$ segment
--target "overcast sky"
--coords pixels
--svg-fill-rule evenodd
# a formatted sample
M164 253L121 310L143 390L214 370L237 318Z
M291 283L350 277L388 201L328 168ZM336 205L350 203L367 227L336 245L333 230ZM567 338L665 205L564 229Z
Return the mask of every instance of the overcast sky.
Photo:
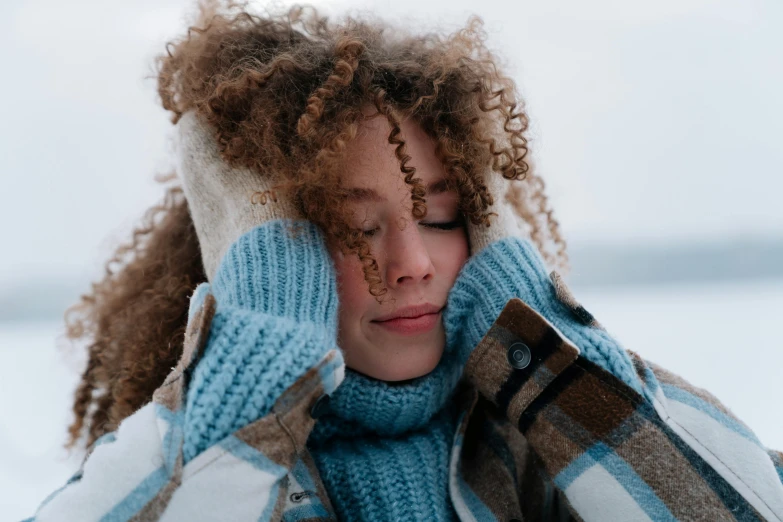
M698 240L749 235L783 236L783 30L783 5L779 0L537 1L364 1L360 3L372 13L428 28L457 29L474 12L485 20L491 47L503 55L507 70L517 81L532 119L533 148L567 238L573 242ZM88 1L4 0L0 6L0 63L4 64L0 93L0 283L46 274L95 273L117 240L122 239L142 212L163 194L152 177L168 167L170 122L158 103L151 62L166 40L181 34L193 2L178 0ZM335 15L361 4L351 1L314 3Z

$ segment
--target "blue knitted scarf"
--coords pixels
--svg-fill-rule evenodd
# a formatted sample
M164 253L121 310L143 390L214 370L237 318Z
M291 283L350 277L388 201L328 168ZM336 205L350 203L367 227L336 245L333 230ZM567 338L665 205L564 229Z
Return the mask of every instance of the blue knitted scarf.
M335 510L341 520L397 520L402 521L457 520L448 493L448 473L450 452L458 415L453 395L465 364L447 351L433 371L426 375L398 384L377 380L347 368L345 380L331 396L329 412L320 417L307 443Z

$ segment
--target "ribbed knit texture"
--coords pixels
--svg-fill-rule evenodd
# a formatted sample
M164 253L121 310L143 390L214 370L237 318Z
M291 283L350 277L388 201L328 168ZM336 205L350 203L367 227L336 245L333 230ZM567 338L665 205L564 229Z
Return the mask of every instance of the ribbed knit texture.
M297 228L293 234L288 220L275 220L256 227L240 237L231 245L218 268L211 289L217 303L217 310L211 324L206 351L193 372L188 388L185 421L184 457L186 462L240 428L264 416L283 392L336 345L338 299L334 267L320 231L306 221L296 222ZM201 292L193 297L203 298Z
M254 228L237 239L229 248L218 267L211 289L218 304L222 303L279 317L288 317L298 322L309 322L322 325L336 334L337 324L337 298L336 275L321 231L309 221L279 220L267 222Z
M543 260L533 244L529 240L516 237L509 237L493 243L471 258L463 268L449 295L444 316L448 350L453 350L458 360L466 360L497 318L510 298L518 297L552 323L562 334L579 347L583 356L620 378L637 391L641 391L640 383L627 354L617 348L617 343L606 331L582 324L557 297L555 289L549 277Z
M367 435L356 437L346 433L338 433L310 450L330 499L339 519L346 521L454 521L458 520L450 499L448 485L449 459L457 418L456 406L450 402L422 427L399 436Z
M321 417L310 440L321 440L339 432L353 436L373 434L383 436L399 435L425 426L430 420L447 402L453 393L461 376L463 364L454 357L442 357L437 366L428 374L402 384L396 384L371 378L347 368L345 379L331 396L330 405L331 414Z
M457 520L448 492L448 464L458 416L453 400L453 394L462 372L462 366L456 358L444 356L434 370L426 375L398 385L370 378L347 368L345 380L333 393L329 412L319 419L307 442L323 482L339 518L343 520L383 521Z

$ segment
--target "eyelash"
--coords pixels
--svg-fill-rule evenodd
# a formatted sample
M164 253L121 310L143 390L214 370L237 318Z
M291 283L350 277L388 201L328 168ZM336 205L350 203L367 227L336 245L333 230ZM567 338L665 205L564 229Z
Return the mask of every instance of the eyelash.
M453 230L462 226L462 220L455 220L450 222L440 223L420 223L421 225L432 229L444 231L448 231ZM378 227L370 230L362 231L363 235L366 237L372 237L378 229Z
M449 222L443 223L421 223L423 226L440 230L452 230L458 228L463 225L461 220L454 220Z

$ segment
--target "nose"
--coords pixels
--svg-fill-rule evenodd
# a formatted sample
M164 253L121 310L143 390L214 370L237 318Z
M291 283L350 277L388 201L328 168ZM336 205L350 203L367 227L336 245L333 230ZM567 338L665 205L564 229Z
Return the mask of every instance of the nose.
M429 252L416 223L407 220L402 227L395 227L388 235L385 258L386 262L386 284L392 288L411 286L432 280L434 276L434 268Z

